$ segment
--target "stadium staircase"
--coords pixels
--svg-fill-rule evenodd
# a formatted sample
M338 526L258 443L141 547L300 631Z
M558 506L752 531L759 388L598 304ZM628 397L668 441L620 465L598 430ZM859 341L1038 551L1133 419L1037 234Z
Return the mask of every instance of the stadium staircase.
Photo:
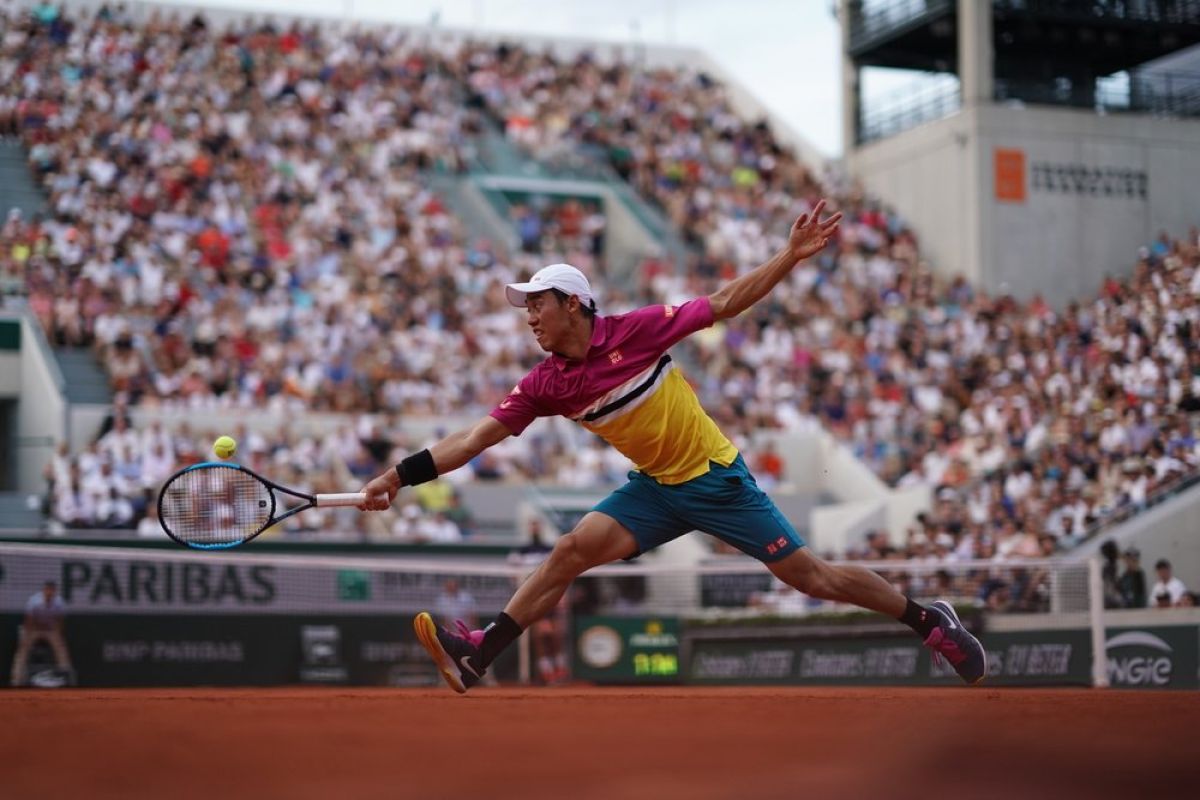
M19 208L24 216L28 217L43 212L46 207L45 198L30 173L26 158L26 152L20 141L15 139L0 139L0 212L7 215L12 208Z
M87 348L54 348L54 353L65 381L67 401L73 404L109 404L112 400L112 393L107 376L91 350Z
M583 181L603 184L633 215L662 249L663 258L681 270L700 254L696 248L689 246L661 210L641 197L606 161L602 153L591 153L576 149L567 158L545 161L531 157L511 142L494 119L484 118L482 132L474 138L475 156L470 165L473 176L507 177L546 180ZM445 175L433 175L430 182L473 235L505 243L510 249L519 246L519 238L504 209L497 208L470 178L456 178ZM617 269L613 274L625 277L616 279L617 287L632 297L638 297L638 271ZM677 348L674 355L687 374L698 375L702 369L689 348Z
M568 159L546 162L528 156L510 141L491 119L485 122L484 131L476 138L477 158L473 167L476 171L499 177L514 177L556 180L590 181L604 184L629 210L639 222L663 248L665 257L676 264L685 265L698 253L689 247L661 211L641 197L598 155L594 156L576 149ZM633 290L634 286L622 286L626 290Z
M39 510L28 508L28 494L21 492L0 492L0 528L8 531L19 530L39 530L43 528L45 521Z
M12 208L19 208L26 217L46 212L46 198L30 172L24 145L17 139L0 139L0 212L6 215ZM66 397L70 403L94 403L107 404L111 402L112 394L106 373L88 348L54 348L53 352L66 382ZM13 509L0 504L0 514L6 515Z
M470 168L474 176L593 182L603 184L632 214L662 249L664 259L680 268L690 263L699 252L687 244L676 229L659 209L641 197L605 161L603 154L574 150L568 158L546 161L531 157L511 142L493 119L485 118L482 133L474 138L475 155ZM454 178L436 174L432 179L432 186L443 195L451 208L473 234L504 243L512 249L520 244L514 226L506 219L506 210L497 206L470 178ZM634 269L616 269L613 273L617 287L632 297L637 297L638 270ZM699 374L699 367L688 348L679 348L676 354L682 368L690 374Z

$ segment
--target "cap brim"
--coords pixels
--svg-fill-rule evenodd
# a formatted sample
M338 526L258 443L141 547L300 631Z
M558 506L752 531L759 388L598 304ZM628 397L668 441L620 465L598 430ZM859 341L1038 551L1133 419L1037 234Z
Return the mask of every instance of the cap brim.
M536 284L532 282L519 283L507 284L505 288L506 297L509 303L515 307L523 308L525 305L526 295L537 292L547 291L551 288L543 284Z

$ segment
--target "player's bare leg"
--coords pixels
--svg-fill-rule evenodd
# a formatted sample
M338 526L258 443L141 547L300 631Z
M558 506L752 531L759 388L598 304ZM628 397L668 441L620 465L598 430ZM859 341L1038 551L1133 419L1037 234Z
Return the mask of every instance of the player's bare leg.
M878 574L864 567L832 565L815 556L806 548L801 548L780 560L766 565L780 580L814 598L855 605L891 616L913 628L934 651L935 657L944 656L967 683L978 683L987 673L986 654L978 640L963 627L954 610L946 601L938 600L926 607L918 605L898 591Z
M573 580L588 569L628 557L637 552L637 543L632 533L610 516L594 511L587 514L572 532L559 538L549 556L518 589L503 611L523 628L544 617L554 609Z
M907 599L876 572L863 567L832 565L813 555L807 547L802 547L781 560L766 564L772 573L787 584L815 598L854 605L879 612L899 619L906 607Z
M559 539L548 557L519 588L497 619L482 631L472 631L460 622L457 631L439 630L429 613L420 613L413 622L418 638L434 660L447 683L460 693L477 683L496 656L534 622L552 612L573 580L588 569L633 555L638 549L632 533L610 516L599 512L589 512L572 532Z

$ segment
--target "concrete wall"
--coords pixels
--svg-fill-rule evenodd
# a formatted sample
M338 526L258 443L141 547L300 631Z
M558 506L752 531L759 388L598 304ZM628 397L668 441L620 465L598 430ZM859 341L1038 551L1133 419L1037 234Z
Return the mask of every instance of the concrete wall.
M1104 116L1076 110L1008 108L993 105L979 111L979 135L981 239L986 284L995 288L1007 287L1025 298L1037 290L1056 302L1095 294L1106 274L1129 275L1138 247L1149 242L1160 228L1180 237L1200 216L1200 122L1157 119L1140 115ZM992 164L996 148L1024 153L1026 201L998 201ZM1046 166L1077 169L1074 175L1053 174L1052 181L1059 188L1067 177L1068 190L1044 188ZM1123 171L1144 177L1145 196L1138 189L1129 197Z
M978 167L970 145L973 115L961 111L946 118L911 129L895 136L873 142L848 154L847 166L852 175L860 179L870 194L879 197L899 212L918 234L923 256L939 271L949 274L964 273L973 283L980 280L980 263L976 190Z
M1161 228L1179 236L1199 220L1200 194L1200 122L1162 119L1141 115L1106 116L1079 110L988 105L975 107L860 148L848 158L849 168L871 192L885 200L912 224L933 267L943 274L961 273L991 291L1010 292L1024 300L1038 292L1055 304L1092 296L1107 274L1122 276L1131 272L1138 247L1149 242ZM1007 159L1004 171L997 159Z
M785 480L779 491L771 496L817 550L842 552L849 545L859 543L869 530L886 530L894 541L900 541L917 513L931 507L931 487L919 487L903 490L891 489L847 448L826 432L780 434L774 431L760 431L754 438L758 447L770 438L785 464Z
M2 318L18 322L20 326L20 350L0 353L0 395L16 399L14 442L17 449L12 463L16 471L15 489L20 492L34 492L43 488L42 470L52 455L55 445L67 435L67 405L63 392L63 379L39 326L25 312L0 312Z
M0 355L0 397L11 398L16 398L20 394L21 360L20 351L2 351Z

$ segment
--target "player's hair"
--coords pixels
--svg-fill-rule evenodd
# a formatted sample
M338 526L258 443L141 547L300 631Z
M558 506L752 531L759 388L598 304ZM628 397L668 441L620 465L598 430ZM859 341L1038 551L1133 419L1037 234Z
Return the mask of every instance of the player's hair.
M589 301L586 306L581 299L580 306L582 312L585 318L589 319L594 317L597 314L594 299ZM571 296L561 290L552 288L550 290L560 303L565 303Z

